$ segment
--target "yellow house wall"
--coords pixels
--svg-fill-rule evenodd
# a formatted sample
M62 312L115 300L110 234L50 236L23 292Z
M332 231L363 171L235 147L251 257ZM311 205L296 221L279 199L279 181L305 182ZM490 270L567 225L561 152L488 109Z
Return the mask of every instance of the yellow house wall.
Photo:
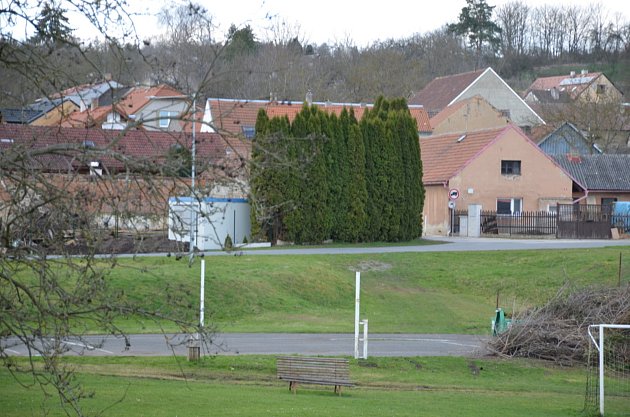
M66 118L66 117L79 109L79 107L70 101L68 100L56 107L50 111L46 114L32 122L31 125L38 126L51 126L55 125L60 124L61 120Z
M485 100L479 98L475 98L437 125L433 126L433 135L439 135L447 133L453 133L480 130L505 126L510 122L509 119L503 116Z
M446 235L449 230L449 225L448 192L448 188L442 185L425 185L425 198L423 212L423 233L426 235Z
M601 75L589 85L587 89L580 94L580 99L590 102L597 102L601 100L606 101L619 101L622 99L622 95L616 87L612 84L608 78L603 75ZM598 93L598 85L604 85L605 87L603 93Z

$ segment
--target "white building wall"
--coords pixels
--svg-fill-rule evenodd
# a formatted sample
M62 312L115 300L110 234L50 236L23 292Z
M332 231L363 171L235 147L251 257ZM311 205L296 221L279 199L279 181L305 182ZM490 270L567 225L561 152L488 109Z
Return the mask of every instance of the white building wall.
M233 198L219 198L213 197L203 198L200 203L190 197L170 197L169 202L169 239L181 242L190 242L190 224L197 223L195 238L195 246L200 250L207 250L222 249L228 233L234 245L242 244L247 237L248 241L251 233L250 214L250 207L247 199Z

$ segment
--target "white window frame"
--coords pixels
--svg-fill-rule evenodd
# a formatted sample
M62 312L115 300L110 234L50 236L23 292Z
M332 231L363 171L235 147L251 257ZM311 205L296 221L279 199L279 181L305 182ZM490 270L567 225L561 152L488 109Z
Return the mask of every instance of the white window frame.
M504 198L497 198L496 203L497 214L508 215L516 215L520 214L523 210L523 199L519 197L520 198L511 198L508 197ZM509 200L510 202L510 209L511 213L510 214L504 213L498 213L498 207L499 201L506 201ZM518 204L518 210L515 210L515 206L517 206Z
M160 111L159 114L159 119L158 124L160 128L169 128L172 118L177 117L178 113L175 111Z

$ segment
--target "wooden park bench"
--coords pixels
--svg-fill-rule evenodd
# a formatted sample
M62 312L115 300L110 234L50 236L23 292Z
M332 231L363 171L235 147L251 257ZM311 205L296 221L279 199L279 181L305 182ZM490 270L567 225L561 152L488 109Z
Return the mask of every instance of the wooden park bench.
M296 394L298 384L303 383L308 384L327 385L334 386L336 394L341 395L342 386L350 387L354 386L349 377L349 360L341 358L306 357L294 356L283 356L277 358L277 374L278 378L289 382L289 390Z

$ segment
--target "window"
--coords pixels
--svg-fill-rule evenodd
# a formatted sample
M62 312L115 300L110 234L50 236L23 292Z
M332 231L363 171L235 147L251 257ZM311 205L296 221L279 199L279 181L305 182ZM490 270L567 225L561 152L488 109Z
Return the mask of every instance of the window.
M604 94L606 91L606 85L604 84L598 84L597 87L597 94Z
M612 206L614 202L618 201L617 200L617 198L602 198L601 201L601 205L604 206L609 205L607 206Z
M253 139L255 135L255 128L252 126L242 126L242 131L246 139Z
M497 214L511 215L518 213L522 211L522 199L518 198L501 198L497 200Z
M176 117L177 117L178 113L174 111L160 111L159 114L159 127L162 128L168 128L170 125L171 120Z
M521 175L521 161L507 160L502 160L501 163L501 174L504 175Z

